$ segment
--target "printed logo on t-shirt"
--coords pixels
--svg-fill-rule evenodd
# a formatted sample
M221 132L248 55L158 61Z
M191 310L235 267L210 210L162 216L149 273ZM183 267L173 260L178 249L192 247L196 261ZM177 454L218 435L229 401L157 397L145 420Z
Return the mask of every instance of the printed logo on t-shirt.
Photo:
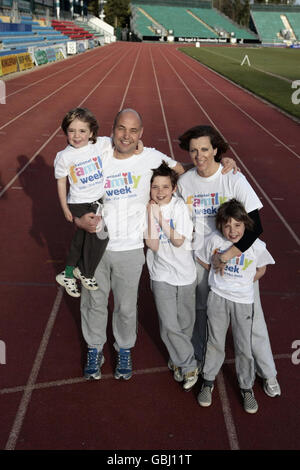
M163 231L158 223L156 223L156 225L157 231L159 235L159 239L161 243L170 243L170 239L167 236ZM170 226L174 231L175 229L175 227L173 219L165 219L166 221Z
M243 253L239 256L237 256L228 261L225 267L224 272L225 273L231 275L229 276L234 276L241 277L243 273L240 272L246 270L252 264L253 260L245 257L244 253Z
M130 196L135 195L137 189L140 183L141 175L134 175L130 172L121 172L116 175L114 175L107 177L105 183L104 187L106 191L106 195L109 199L114 196L119 196L126 195Z
M102 162L100 156L96 156L80 162L75 164L70 167L70 177L74 184L82 185L83 188L85 184L86 185L90 185L92 183L99 183L99 180L103 179Z
M194 215L199 216L204 216L215 217L217 213L219 206L225 202L229 197L223 196L217 192L215 193L208 193L189 195L186 199L186 203L191 211L192 211Z

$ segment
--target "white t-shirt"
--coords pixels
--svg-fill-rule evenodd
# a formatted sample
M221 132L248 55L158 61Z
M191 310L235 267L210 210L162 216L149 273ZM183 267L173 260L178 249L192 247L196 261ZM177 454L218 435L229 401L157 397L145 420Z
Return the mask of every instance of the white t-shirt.
M268 251L265 243L257 238L251 247L239 256L231 259L226 264L223 277L212 268L210 269L208 281L212 291L229 300L240 303L250 304L254 302L254 294L253 281L257 268L276 263ZM195 251L195 255L202 261L207 264L211 264L212 255L216 252L223 253L233 244L223 237L219 232L215 231L205 240L205 244L199 249Z
M178 190L191 212L195 228L193 248L196 249L200 247L204 241L204 237L208 236L211 232L215 230L215 219L218 208L221 204L230 199L235 198L244 205L247 213L262 208L262 203L244 176L240 173L233 174L232 172L221 174L223 167L221 164L215 174L207 178L199 176L196 167L190 170L179 178L178 185Z
M57 153L54 163L55 171L55 178L59 179L67 176L70 184L69 192L67 198L67 203L88 203L96 201L104 195L104 178L103 167L105 166L108 155L107 151L112 150L111 139L107 137L98 137L95 144L90 142L85 146L81 148L75 148L69 145L63 150Z
M150 198L150 182L152 174L152 170L160 166L163 160L171 167L176 166L177 162L158 151L152 148L145 147L142 153L130 157L125 159L118 159L113 156L113 151L110 152L110 157L105 161L104 208L104 218L108 229L109 239L107 250L116 251L123 251L141 248L144 246L143 240L146 218L146 205Z
M176 232L185 237L184 243L179 247L175 247L163 232L157 221L156 226L159 236L159 248L157 253L148 248L147 255L147 264L151 280L165 282L176 286L192 284L196 278L196 266L193 258L191 242L193 230L193 224L186 206L183 200L177 196L173 196L171 200L168 204L161 206L162 216Z

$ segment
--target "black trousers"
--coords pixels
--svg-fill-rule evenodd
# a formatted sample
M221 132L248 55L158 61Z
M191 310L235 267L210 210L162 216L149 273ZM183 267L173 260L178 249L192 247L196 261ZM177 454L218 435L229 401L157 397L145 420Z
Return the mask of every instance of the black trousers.
M72 240L66 262L66 265L71 266L77 266L85 277L90 278L94 276L94 273L104 253L109 240L108 235L107 227L103 224L101 231L97 233L89 233L83 229L77 228ZM99 207L97 203L82 203L78 204L68 204L70 211L74 217L80 217L85 214L91 212L95 213ZM102 200L97 201L101 204Z

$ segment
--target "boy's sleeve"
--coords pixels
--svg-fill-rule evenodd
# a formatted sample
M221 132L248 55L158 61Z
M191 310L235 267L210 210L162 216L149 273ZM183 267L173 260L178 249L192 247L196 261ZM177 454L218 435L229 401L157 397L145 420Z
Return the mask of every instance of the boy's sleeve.
M195 250L195 255L203 262L207 264L211 264L211 260L215 247L215 236L211 236L205 240L202 244L200 248Z

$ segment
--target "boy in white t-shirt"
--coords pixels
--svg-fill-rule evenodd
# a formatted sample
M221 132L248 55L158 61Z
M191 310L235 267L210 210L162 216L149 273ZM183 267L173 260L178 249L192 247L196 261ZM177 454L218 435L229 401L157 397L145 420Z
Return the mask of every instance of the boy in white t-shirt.
M68 146L63 150L57 153L54 163L59 199L63 212L67 221L72 222L74 217L80 217L84 214L93 212L101 215L102 205L102 197L104 193L104 186L103 163L106 157L105 151L111 149L111 139L97 136L99 126L94 115L87 108L75 108L67 113L62 122L61 126L68 139ZM94 272L106 248L108 241L107 230L102 220L98 233L90 233L81 229L77 229L72 240L64 271L56 276L57 282L64 287L67 293L75 298L80 296L75 278L79 279L84 287L89 290L98 290L98 285L94 276ZM69 191L67 195L67 184L69 183Z
M193 225L184 201L175 194L178 175L164 162L154 171L151 180L151 200L147 207L148 225L145 235L146 244L149 248L147 252L147 264L150 276L152 289L158 313L161 337L168 351L170 359L168 365L174 373L174 379L179 382L184 381L183 386L184 390L189 391L198 380L198 369L191 340L195 319L196 268L192 253L191 244Z
M244 410L249 413L254 413L259 409L252 389L255 378L255 367L252 352L252 331L254 292L253 283L264 275L267 264L275 264L274 260L266 248L265 243L258 239L240 256L225 263L224 276L209 267L214 253L223 253L234 243L238 243L246 229L251 230L253 226L253 222L242 204L235 199L231 199L220 206L216 216L216 230L205 242L205 246L195 250L196 260L209 271L209 280L210 291L207 304L208 332L207 348L203 370L204 383L198 397L199 405L205 407L211 405L214 381L224 361L225 355L225 343L227 330L231 321L235 352L235 362L237 377L243 398Z

